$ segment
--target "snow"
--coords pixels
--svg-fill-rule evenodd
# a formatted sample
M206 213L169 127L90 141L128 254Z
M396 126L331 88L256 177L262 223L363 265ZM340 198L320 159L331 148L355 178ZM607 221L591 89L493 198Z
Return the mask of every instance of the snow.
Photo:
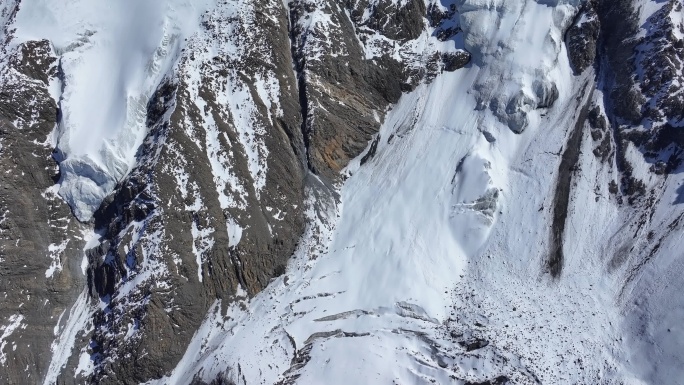
M84 252L81 262L81 271L84 277L87 274L88 260L87 254L84 251L89 250L99 246L101 243L101 235L91 229L84 229L81 234L81 238L85 243L83 248Z
M166 235L165 230L155 223L156 217L148 218L141 222L133 222L125 229L120 233L125 234L129 233L132 235L128 247L132 250L135 246L139 246L142 255L137 255L135 259L135 263L127 263L128 270L126 279L118 286L116 295L120 298L128 298L130 293L134 292L142 283L149 282L153 282L155 287L165 287L169 284L165 281L169 273L168 268L161 257L163 248L163 239ZM201 251L211 240L202 238L203 233L199 233L197 242ZM103 309L107 304L101 300L100 305Z
M647 31L643 27L649 24L647 19L656 12L660 10L665 4L665 2L653 0L636 0L633 7L638 17L638 24L642 29L637 37L638 38L642 38L646 35Z
M269 73L270 76L265 78L258 74L256 76L254 86L260 99L267 109L269 121L273 125L273 112L275 112L276 117L283 117L283 112L279 102L280 88L277 77L273 73Z
M257 199L259 199L259 194L266 183L266 176L268 151L264 144L265 128L261 125L255 125L256 110L254 100L248 87L238 85L233 80L233 84L228 86L229 92L221 93L218 94L216 100L220 105L224 105L229 106L234 126L239 136L240 141L247 155L248 167L251 176L252 176ZM277 82L274 74L270 74L273 82Z
M517 132L523 131L528 125L527 113L543 103L544 98L554 86L560 86L552 80L551 75L558 67L558 62L563 44L563 32L572 21L574 7L565 3L552 7L541 5L533 1L496 1L468 0L463 2L460 9L460 23L464 31L464 43L466 50L471 53L473 62L483 68L473 88L478 98L478 109L491 109L500 120Z
M424 96L425 88L421 88L412 99L405 98L388 118L384 127L395 127L412 117L413 109L409 107L412 100L425 98L425 116L442 115L440 119L420 122L396 146L404 145L397 158L386 154L380 145L374 162L378 168L361 168L343 188L340 210L342 216L330 248L329 262L319 264L312 269L313 276L330 276L325 280L325 292L345 292L336 298L342 311L359 309L373 309L404 301L421 304L432 317L443 318L446 305L441 294L465 268L464 251L453 232L449 213L451 200L424 199L450 195L450 179L445 180L442 176L451 174L476 137L475 129L468 134L460 134L449 129L449 125L473 109L474 105L462 103L451 109L452 115L436 114L444 102L437 91ZM461 144L456 148L438 145L447 141L456 141ZM450 84L443 84L444 87L461 88L460 79L456 79ZM477 195L478 186L471 186L465 192ZM373 226L376 219L393 226ZM428 148L433 161L426 168ZM366 224L364 231L359 232L359 223ZM474 125L472 121L462 120L465 126ZM380 131L381 137L388 137L389 133ZM394 191L390 196L380 191Z
M46 270L45 274L46 278L51 278L57 272L61 271L62 267L61 258L70 240L68 239L59 244L50 244L48 247L49 256L52 260L50 267Z
M60 194L71 206L79 220L88 221L103 199L128 172L135 163L135 153L146 135L145 116L147 102L160 82L174 66L180 53L180 42L194 33L199 16L208 5L208 1L190 2L186 0L93 2L82 0L65 3L42 0L23 1L16 18L15 44L28 40L49 39L61 62L63 88L59 100L62 116L57 135L57 148L61 171Z
M675 28L673 28L672 32L676 38L680 40L684 38L684 14L674 6L672 12L670 12L669 16L672 23Z
M205 141L204 145L213 174L221 208L230 208L234 207L245 208L246 204L243 197L246 196L246 190L234 171L230 161L233 157L230 140L226 137L221 137L214 116L214 112L200 95L201 75L199 71L189 70L185 76L185 80L188 86L190 95L189 99L195 104L202 117L201 127L205 133ZM186 116L183 126L189 129L196 125ZM186 132L189 138L197 136L191 132ZM226 194L227 189L233 190L236 194ZM224 145L221 139L225 140L228 145ZM202 148L201 143L197 142L198 147Z
M229 247L233 247L237 246L241 239L244 230L236 221L231 218L226 218L226 223L229 239Z
M212 169L221 207L225 209L230 208L246 209L245 199L250 189L247 183L251 182L257 201L266 182L268 152L264 139L267 133L266 122L282 115L279 98L280 87L277 75L271 69L255 69L251 75L240 69L241 61L254 55L254 51L263 52L271 48L252 36L244 36L244 31L252 29L256 18L256 10L253 3L246 1L219 4L201 19L206 28L189 40L186 45L193 53L184 57L179 66L181 80L188 86L188 101L195 105L190 107L200 116L200 121L196 122L186 116L183 125L189 138L197 138L195 130L199 129L205 133L205 143L195 140L197 146L206 150ZM235 172L236 156L241 152L245 153L251 181L240 180ZM224 132L226 126L237 134L235 141ZM258 107L262 103L267 110ZM246 75L250 77L249 81L245 80Z
M92 372L94 368L93 361L90 354L86 351L82 351L79 357L79 362L77 367L75 371L75 378L83 374Z
M490 231L491 221L483 221L480 213L472 210L454 211L455 205L474 201L486 195L496 182L498 170L490 170L491 146L478 130L480 124L474 99L453 90L466 90L476 79L477 71L446 75L429 87L424 86L404 97L387 117L380 133L381 138L397 135L392 144L382 141L373 160L363 167L353 167L346 171L352 175L341 190L340 205L326 217L341 215L329 242L323 242L326 253L310 255L305 245L293 263L287 285L280 278L268 292L253 301L247 321L234 326L237 321L226 318L221 330L201 328L195 338L214 342L205 344L208 356L199 362L207 379L219 365L238 361L247 377L276 382L278 372L259 374L264 365L253 366L246 363L258 363L260 344L248 342L253 338L271 338L278 342L286 332L299 349L318 333L334 330L377 337L381 334L383 343L392 346L379 361L371 351L357 351L364 339L323 342L309 368L301 378L313 383L332 378L323 363L333 361L344 383L363 381L370 372L362 370L347 370L362 358L384 379L393 372L394 357L407 362L406 368L414 367L403 351L409 346L418 345L427 350L427 346L412 334L402 335L382 332L398 328L428 332L448 317L452 299L446 295L467 271L468 257L477 253ZM286 367L291 356L286 347L274 361L276 366ZM197 351L189 350L187 357L197 357ZM411 370L406 371L404 381L412 378ZM278 298L268 306L267 297ZM217 332L225 339L217 344ZM458 171L458 164L466 165L467 169ZM188 378L186 373L171 378ZM326 232L324 223L317 232ZM416 122L407 128L406 122ZM437 377L449 378L443 373ZM182 364L177 371L182 374Z
M215 228L208 227L200 229L194 220L192 224L191 233L193 238L192 251L196 258L196 262L198 266L198 279L201 283L203 279L203 266L206 253L212 250L214 243L214 239L210 236L215 232Z
M44 382L44 385L51 385L56 383L58 377L64 367L65 367L75 345L78 333L87 333L90 326L92 314L93 310L89 304L89 297L86 289L79 296L69 312L69 316L64 325L57 330L55 334L56 338L51 347L52 356ZM61 316L57 326L59 327Z
M252 194L259 201L261 191L266 185L268 150L264 143L268 128L267 123L284 114L280 105L280 83L277 75L271 69L257 69L252 75L235 68L239 66L241 59L252 55L251 50L268 49L259 41L245 43L244 29L251 29L256 17L254 4L246 1L219 4L201 17L204 28L186 42L187 51L178 64L179 78L184 88L187 104L180 107L183 114L182 126L186 134L198 148L206 153L219 199L219 205L224 210L230 247L237 246L245 229L233 217L233 212L247 210L247 197ZM189 176L184 170L187 163L177 149L169 148L180 158L179 167L172 171L182 197L194 202L184 208L201 217L201 212L205 208L196 183L188 183ZM194 222L190 225L193 238L193 252L198 268L198 279L202 280L203 264L214 243L212 235L215 229ZM237 168L244 155L249 177L238 177Z
M606 190L615 170L605 167L592 155L591 140L584 140L579 162L584 167L573 188L564 243L565 263L562 277L553 281L544 270L559 155L583 105L603 100L582 87L592 87L592 73L585 78L572 78L560 34L572 17L574 2L551 7L533 2L465 2L461 4L466 45L476 53L475 67L442 76L404 96L385 118L376 155L362 167L357 159L344 171L349 177L339 191L339 201L314 187L309 188L308 215L311 223L284 277L278 278L243 310L237 305L214 304L173 375L150 384L183 384L196 374L209 381L221 373L236 383L245 378L270 383L289 378L298 383L403 383L450 382L454 376L469 381L484 381L504 374L517 383L665 383L679 374L676 364L660 375L645 355L658 354L675 363L677 338L664 345L666 350L654 353L638 332L630 333L628 344L622 343L625 330L639 327L621 306L622 273L607 274L604 251L618 249L614 243L631 236L619 230L627 220ZM516 135L500 109L490 107L490 101L507 102L522 94L531 101L521 107L524 132ZM629 311L666 320L662 327L653 323L649 332L659 342L667 328L675 330L679 312L669 313L652 299L653 314L636 305ZM484 338L490 345L469 353L450 336L449 329L466 338ZM560 92L554 106L538 108L539 101L553 85ZM630 159L641 162L634 172L644 176L646 164L630 149ZM292 359L310 355L310 361L302 367L290 368ZM675 285L659 294L663 301L674 296ZM670 251L680 249L680 237L666 244ZM676 266L654 273L681 271ZM483 133L496 138L491 143Z
M333 49L331 34L338 26L335 20L326 11L326 4L318 0L304 0L299 2L306 11L297 19L292 27L302 32L298 38L297 48L307 53L307 61L316 61L321 59L325 55L342 56L347 55L346 48L342 43L337 49Z
M91 332L93 328L92 317L97 310L103 310L107 305L103 300L96 304L91 304L91 298L86 287L71 307L68 319L62 324L63 316L58 321L55 330L55 339L51 345L52 356L44 383L46 385L55 383L63 372L69 360L74 354L78 354L78 365L75 369L75 376L88 376L94 369L94 364L87 345L75 351L77 342L81 342L79 338ZM127 271L126 278L117 288L118 293L128 306L144 306L144 300L139 303L129 300L129 294L143 283L153 281L156 289L168 289L168 285L165 279L169 273L166 265L160 260L162 239L164 235L164 231L155 227L154 217L143 222L133 222L121 231L121 237L130 232L130 243L122 245L125 249L133 250L133 245L139 244L142 251L139 265L126 264ZM81 239L86 242L83 249L84 257L81 268L87 267L86 251L100 244L101 236L91 230L84 230ZM140 237L148 231L145 238Z
M0 364L4 365L7 361L7 356L4 351L7 344L7 340L15 331L21 327L24 319L24 316L20 314L14 314L8 318L8 324L1 327L0 330L2 330L2 335L0 335ZM14 345L14 349L16 349L16 345Z

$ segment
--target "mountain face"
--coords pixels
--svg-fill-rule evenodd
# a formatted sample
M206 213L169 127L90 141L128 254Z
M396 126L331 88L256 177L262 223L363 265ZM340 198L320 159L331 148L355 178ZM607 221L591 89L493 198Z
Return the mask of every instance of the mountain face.
M140 0L92 1L0 0L0 383L7 384L556 384L684 384L683 276L684 160L684 12L681 0L199 0Z

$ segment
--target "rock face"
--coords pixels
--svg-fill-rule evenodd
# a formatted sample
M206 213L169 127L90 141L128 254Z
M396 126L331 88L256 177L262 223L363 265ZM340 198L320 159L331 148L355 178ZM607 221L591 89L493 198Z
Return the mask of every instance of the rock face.
M370 364L386 353L412 381L487 384L557 382L562 377L590 383L606 372L615 384L629 377L619 355L567 345L567 333L589 333L575 319L547 322L541 315L547 291L538 296L526 311L501 321L511 303L497 285L528 289L529 276L513 276L521 271L553 278L551 285L585 288L575 260L585 258L603 269L621 293L609 292L593 302L644 303L643 309L623 306L625 343L639 347L650 325L646 311L658 303L638 293L663 292L646 270L682 226L664 201L682 167L684 21L681 1L670 0L645 6L643 1L313 0L163 1L147 4L129 0L107 5L78 1L62 4L17 0L0 3L0 383L91 384L158 384L316 383L332 358L357 357ZM583 189L593 189L595 208L590 220L603 225L607 240L585 239L576 211L585 198ZM526 323L554 329L535 351ZM593 304L576 309L572 292L558 298L588 320ZM549 351L574 358L558 365L538 359ZM511 194L522 187L536 190L533 200ZM572 242L604 251L605 261L576 245ZM472 293L481 286L493 289L481 298ZM508 214L518 233L507 233ZM366 376L363 369L340 377ZM529 248L519 242L523 226ZM655 381L677 378L664 372ZM434 305L448 297L448 309ZM394 373L377 364L372 371ZM643 343L659 348L662 339ZM590 340L599 350L605 340ZM657 352L678 351L669 345Z
M614 136L610 139L607 130L606 119L597 107L592 112L592 137L597 143L594 153L605 161L615 145L616 162L621 172L620 180L621 190L632 204L645 193L643 182L632 173L633 167L625 154L629 147L638 148L659 173L671 173L679 166L682 149L682 104L680 88L682 83L682 30L684 26L681 19L682 3L675 1L665 2L652 13L629 2L597 2L589 1L582 4L573 24L565 35L570 62L575 72L579 73L595 64L607 97L606 104L607 121Z
M454 71L469 63L469 55L465 51L441 52L436 48L430 48L420 57L413 47L424 32L426 12L425 3L420 0L398 3L390 0L345 2L344 8L334 1L303 0L290 2L293 48L293 56L297 73L303 118L302 130L308 150L308 165L311 171L332 181L337 180L339 173L351 160L362 152L380 127L382 117L390 104L397 102L404 91L410 91L419 83L433 78L440 71ZM454 22L455 14L443 16Z
M283 9L253 3L244 14L209 13L203 17L200 36L188 44L186 50L192 52L180 59L177 76L160 85L147 107L149 134L139 152L137 166L95 213L95 229L101 229L103 243L89 254L89 286L92 297L108 304L94 315L93 353L97 358L93 381L140 382L161 376L171 370L184 351L193 332L214 300L234 298L241 289L252 295L263 289L272 278L281 274L303 230L304 169L299 156L304 150L300 129L301 120L288 43L287 15ZM238 57L223 53L218 43L208 55L205 44L212 35L244 48ZM252 23L259 25L271 40L245 34L243 28ZM131 329L132 324L137 332L120 341ZM266 59L262 52L272 52Z
M587 1L582 3L578 13L572 25L568 30L565 37L568 50L570 63L576 75L580 74L587 68L593 65L596 58L597 50L597 43L599 36L600 23L595 8L597 2Z
M54 182L59 178L57 166L52 157L51 134L56 124L58 107L48 92L49 83L58 75L58 66L47 40L24 43L11 53L5 52L1 73L0 98L0 164L4 170L0 178L0 288L3 297L0 308L3 329L0 353L0 383L40 382L47 372L50 361L48 357L58 321L66 313L80 291L84 282L78 257L82 242L79 238L81 227L73 218L67 205L57 197ZM4 9L6 16L12 17L11 10Z
M606 54L601 56L601 60L606 70L606 76L613 79L610 97L616 114L626 125L651 127L657 132L668 126L678 126L682 119L679 87L681 75L682 46L680 13L682 9L681 2L669 1L651 15L644 15L630 4L605 2L596 6L598 13L592 20L597 18L600 22L600 38L604 42L598 49ZM640 29L639 19L645 19L645 29ZM651 142L660 135L650 134ZM594 27L589 30L591 36L595 36Z

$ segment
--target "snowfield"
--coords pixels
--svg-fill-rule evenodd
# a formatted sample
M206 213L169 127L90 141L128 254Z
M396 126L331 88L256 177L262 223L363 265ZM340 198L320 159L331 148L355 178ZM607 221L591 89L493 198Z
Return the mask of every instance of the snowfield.
M681 346L681 334L660 346L664 328L655 322L641 331L643 317L661 317L671 331L678 313L662 315L674 294L663 291L658 299L630 298L623 268L610 268L610 253L631 236L625 228L631 219L613 201L607 188L614 172L592 155L590 140L584 140L579 157L580 171L573 180L563 248L565 259L559 279L548 273L555 185L561 153L585 105L602 103L600 92L593 93L593 72L572 78L560 32L572 19L574 2L552 7L532 1L502 2L464 2L462 24L475 30L465 30L466 47L476 55L472 67L445 75L407 95L388 113L380 133L380 144L372 160L362 166L358 158L345 171L349 177L337 197L310 190L310 229L286 274L253 300L227 306L218 302L196 335L183 360L171 376L149 384L185 384L197 375L208 381L220 374L237 383L273 383L328 384L371 383L403 384L480 382L505 377L517 384L624 384L677 383L684 375L676 346ZM513 114L490 106L516 97L521 102ZM550 89L557 89L557 98L548 109L541 102ZM675 213L663 209L652 221L669 222ZM675 198L672 187L664 190L663 205L667 208ZM681 237L669 241L668 255L681 243ZM656 289L646 276L642 281L648 292ZM513 134L511 122L522 134Z

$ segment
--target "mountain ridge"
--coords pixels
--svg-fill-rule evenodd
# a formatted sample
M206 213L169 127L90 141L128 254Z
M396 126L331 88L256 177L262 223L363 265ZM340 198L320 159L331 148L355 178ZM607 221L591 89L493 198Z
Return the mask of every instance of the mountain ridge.
M4 297L0 312L0 379L8 383L143 383L152 384L397 382L404 383L662 383L679 379L677 348L684 342L675 324L682 305L676 298L681 192L682 2L417 0L185 2L89 4L83 0L63 5L35 0L3 2L0 157L6 171L0 178L0 262Z

